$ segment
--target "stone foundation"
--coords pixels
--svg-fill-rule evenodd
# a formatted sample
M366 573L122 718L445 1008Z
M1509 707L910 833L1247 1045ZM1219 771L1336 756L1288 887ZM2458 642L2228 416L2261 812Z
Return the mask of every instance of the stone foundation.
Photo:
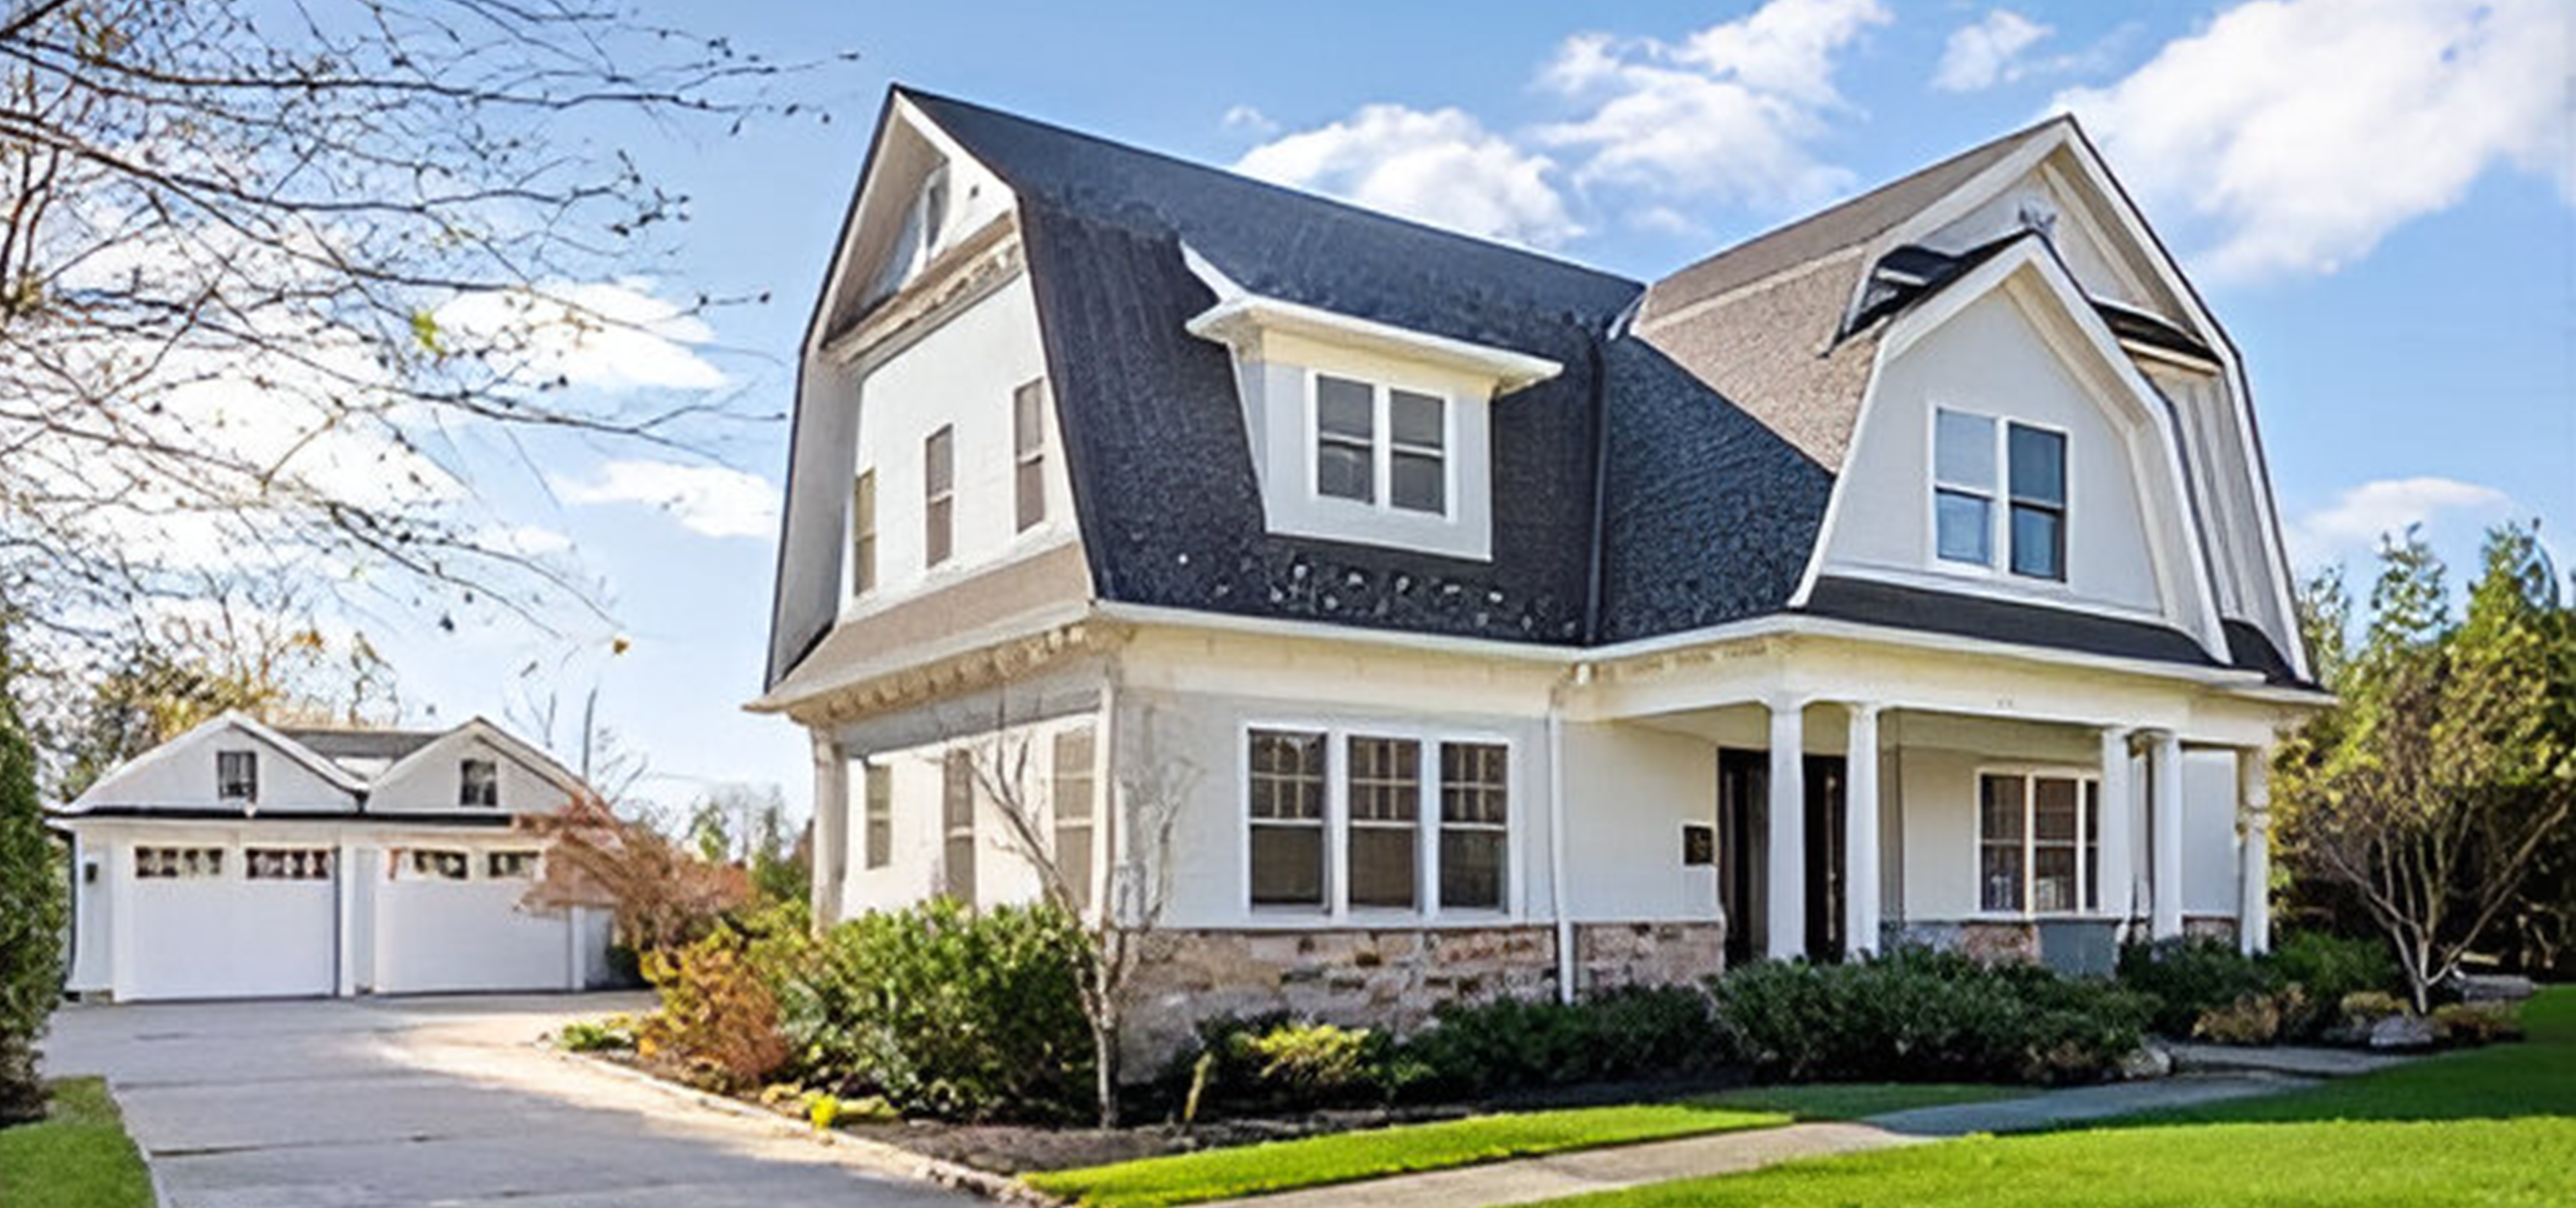
M1279 1013L1333 1023L1407 1031L1424 1025L1441 1005L1501 998L1553 998L1557 993L1557 950L1553 924L1507 926L1256 931L1212 930L1164 931L1151 937L1137 973L1127 1032L1127 1058L1132 1074L1148 1078L1189 1043L1200 1020ZM1577 982L1586 990L1697 981L1720 970L1724 926L1708 923L1583 924L1576 927Z

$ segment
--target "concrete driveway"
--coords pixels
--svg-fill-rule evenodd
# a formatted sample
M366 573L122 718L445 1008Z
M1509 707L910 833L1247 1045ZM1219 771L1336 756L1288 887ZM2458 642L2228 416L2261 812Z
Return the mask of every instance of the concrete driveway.
M105 1074L168 1195L162 1208L376 1208L423 1205L529 1208L736 1208L802 1203L878 1208L980 1203L974 1198L867 1169L862 1156L795 1136L782 1127L718 1113L536 1049L532 1041L564 1020L642 1006L639 997L591 995L73 1007L58 1014L44 1053L50 1075Z

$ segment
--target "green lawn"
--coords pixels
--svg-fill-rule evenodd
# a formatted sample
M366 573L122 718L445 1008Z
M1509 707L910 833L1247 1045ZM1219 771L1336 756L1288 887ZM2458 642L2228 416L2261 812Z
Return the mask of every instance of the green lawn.
M2576 1203L2576 986L2547 992L2524 1012L2530 1041L2444 1057L2302 1092L2041 1135L1970 1139L1561 1201L1562 1208L1856 1208L1879 1205L1934 1208L2176 1208L2187 1206L2406 1208L2427 1205L2557 1208Z
M2023 1094L2027 1090L1981 1086L1864 1084L1749 1088L1679 1102L1504 1113L1169 1156L1098 1167L1025 1176L1038 1189L1102 1208L1152 1208L1469 1165L1525 1156L1783 1125L1795 1119L1845 1119L1920 1106Z
M55 1097L51 1119L0 1130L0 1203L12 1208L152 1208L154 1198L145 1168L101 1079L73 1079L52 1084Z

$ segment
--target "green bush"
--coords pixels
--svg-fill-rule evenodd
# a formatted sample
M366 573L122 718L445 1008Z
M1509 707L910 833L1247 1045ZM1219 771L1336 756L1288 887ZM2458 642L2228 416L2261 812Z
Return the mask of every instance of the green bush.
M2348 938L2318 931L2300 931L2283 935L2270 959L2283 979L2303 987L2310 1001L2330 1007L2353 993L2393 990L2402 984L2399 971L2384 939Z
M803 1083L850 1099L875 1094L905 1113L968 1120L1056 1121L1086 1117L1093 1110L1092 1043L1079 995L1084 940L1077 923L1051 908L1003 906L975 913L943 899L899 911L874 913L840 924L814 942L783 928L763 943L759 957L775 983L791 1065Z
M41 817L35 751L17 712L11 658L5 632L0 632L0 1126L45 1117L48 1094L36 1068L35 1047L61 994L61 959L66 893L61 856Z
M2126 988L2151 997L2155 1005L2151 1025L2158 1034L2188 1037L2203 1015L2232 1006L2248 996L2267 996L2281 989L2285 980L2270 963L2241 954L2230 941L2195 936L2124 945L2117 964L2117 981Z
M2063 1082L2101 1078L2139 1047L2152 1002L2103 980L2062 977L2038 966L2013 963L1984 965L1960 955L1903 948L1880 958L1837 965L1767 962L1733 971L1715 982L1715 1014L1737 1051L1760 1072L1784 1080L2001 1081Z
M557 1038L558 1047L570 1052L587 1053L631 1050L636 1046L635 1024L631 1018L621 1014L597 1020L576 1020L565 1024Z
M1708 996L1693 987L1612 990L1568 1005L1546 1000L1503 999L1442 1009L1431 1027L1409 1039L1403 1047L1412 1092L1427 1094L1475 1096L1563 1084L1703 1073L1726 1061L1720 1034L1712 1025Z

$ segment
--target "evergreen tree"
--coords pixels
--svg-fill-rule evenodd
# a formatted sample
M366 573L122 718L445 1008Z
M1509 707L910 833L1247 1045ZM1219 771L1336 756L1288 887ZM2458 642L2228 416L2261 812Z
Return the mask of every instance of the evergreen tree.
M12 659L5 629L0 627L0 1125L41 1117L46 1098L35 1068L34 1046L60 996L65 890L61 860L41 816L35 752L24 727L14 693Z

